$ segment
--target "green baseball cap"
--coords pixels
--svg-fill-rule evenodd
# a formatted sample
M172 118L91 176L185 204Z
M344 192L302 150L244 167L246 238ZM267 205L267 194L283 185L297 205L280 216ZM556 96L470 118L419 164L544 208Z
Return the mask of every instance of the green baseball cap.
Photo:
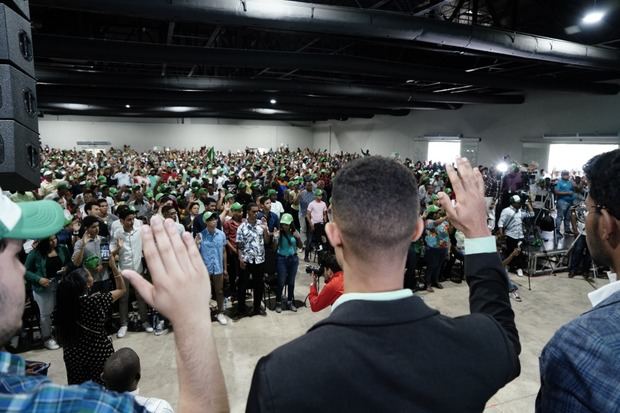
M57 233L65 226L65 216L62 207L55 201L48 200L14 203L0 191L0 239L41 239Z
M427 214L436 212L440 210L440 208L435 205L430 205L426 210Z
M228 193L230 194L225 195L224 200L228 200L235 197L233 196L235 195Z
M280 224L289 225L294 221L292 215L287 213L286 213L282 215L280 219Z
M133 191L140 190L143 188L139 185L134 185L132 188Z
M203 220L206 222L211 219L215 219L217 218L217 214L216 212L208 211L203 214Z
M118 189L115 187L111 187L109 190L110 194L115 195L118 193Z
M251 188L255 189L259 187L259 183L256 181L255 181L251 183Z
M232 204L230 208L232 212L233 211L239 211L243 209L242 205L240 203L236 202Z
M321 189L317 189L314 191L314 195L317 197L322 197L323 195L323 191Z
M439 199L438 195L434 194L431 196L431 200L434 201Z
M267 194L268 196L277 195L277 191L274 189L269 189L267 192Z
M246 184L244 182L240 182L238 185L238 189L244 189L246 188Z
M155 197L155 201L159 202L161 198L166 194L163 193L158 193Z

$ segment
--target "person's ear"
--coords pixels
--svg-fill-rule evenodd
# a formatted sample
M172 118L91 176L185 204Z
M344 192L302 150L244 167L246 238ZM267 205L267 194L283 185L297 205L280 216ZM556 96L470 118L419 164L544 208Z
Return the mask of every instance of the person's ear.
M620 231L620 223L615 217L611 215L607 209L601 209L601 218L599 221L599 229L602 239L606 240L610 240L618 236L618 232Z
M418 217L414 230L414 232L412 236L412 241L414 242L418 240L421 236L424 230L424 222L421 217Z
M325 232L329 241L331 245L335 248L342 246L342 236L339 228L336 223L330 222L325 225Z

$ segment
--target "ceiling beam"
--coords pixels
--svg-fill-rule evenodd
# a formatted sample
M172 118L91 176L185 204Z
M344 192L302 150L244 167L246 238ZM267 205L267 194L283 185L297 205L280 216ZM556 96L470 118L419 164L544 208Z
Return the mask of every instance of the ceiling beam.
M131 89L142 89L224 91L233 93L250 92L293 93L299 95L317 95L394 100L407 102L412 101L464 104L519 104L524 102L524 95L496 95L462 94L457 95L434 93L425 93L409 91L405 88L384 88L373 86L346 84L328 84L320 82L310 82L264 79L232 79L201 77L168 77L164 78L81 72L71 72L40 70L36 70L36 76L40 84L74 85L108 87L121 87Z
M186 46L104 40L52 35L36 35L33 39L35 47L35 56L45 58L116 62L185 64L232 67L257 68L296 69L370 75L399 79L401 83L409 79L476 85L504 89L535 89L569 91L598 94L617 94L620 90L620 85L608 83L574 82L564 82L552 79L531 80L492 74L468 73L462 70L410 64L339 55L240 49L205 48Z
M31 0L30 5L104 13L115 15L126 15L168 21L183 21L257 27L291 31L341 35L354 37L399 40L410 42L421 42L470 50L485 54L501 55L509 59L520 58L601 69L616 70L620 67L620 51L535 35L506 31L485 27L476 27L384 11L322 5L295 1L273 0L267 3L260 0L244 0L243 4L229 0L116 0Z
M266 107L281 108L290 105L325 107L325 106L351 108L374 108L424 110L456 110L463 106L458 104L423 102L418 101L404 102L374 99L351 99L332 97L283 95L265 92L261 93L194 92L155 90L143 90L111 88L81 87L70 87L58 85L38 85L37 94L40 102L44 102L49 100L58 101L57 97L64 97L65 103L70 103L72 98L114 98L119 105L130 104L130 100L138 99L144 101L166 102L167 105L180 106L210 105L221 103L241 103L250 104L254 107ZM278 99L276 107L269 103L272 98Z

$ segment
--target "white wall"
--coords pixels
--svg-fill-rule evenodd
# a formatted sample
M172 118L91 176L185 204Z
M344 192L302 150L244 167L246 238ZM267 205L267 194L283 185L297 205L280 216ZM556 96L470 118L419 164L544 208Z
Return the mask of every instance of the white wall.
M425 142L414 142L414 138L430 135L462 135L468 138L481 138L478 156L478 163L490 164L499 161L506 154L510 154L513 159L527 161L532 159L522 159L523 154L522 141L542 141L543 134L571 134L582 133L617 134L620 129L620 96L597 96L577 94L532 92L527 94L526 103L519 105L478 105L466 106L456 111L414 111L407 117L376 116L372 119L324 122L314 127L314 149L329 149L333 152L341 151L358 152L360 148L369 149L374 154L390 155L396 151L403 157L426 159L427 148ZM545 149L541 148L540 160L546 161ZM533 156L530 150L525 156Z
M205 146L215 146L216 150L226 151L242 149L249 147L277 148L283 144L291 149L313 147L313 134L311 126L292 126L283 122L245 121L210 119L184 119L182 124L182 119L143 119L105 118L70 116L47 116L39 120L39 127L42 144L60 148L73 148L77 141L110 141L115 148L127 144L140 151L151 149L155 146L189 149Z

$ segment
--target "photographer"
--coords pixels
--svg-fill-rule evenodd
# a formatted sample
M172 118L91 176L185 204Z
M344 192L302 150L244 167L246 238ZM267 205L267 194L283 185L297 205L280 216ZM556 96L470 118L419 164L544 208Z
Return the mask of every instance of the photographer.
M336 259L335 255L331 254L326 256L323 263L324 269L325 285L319 293L317 289L318 275L313 272L313 281L310 286L309 300L311 309L313 312L317 312L333 304L344 292L344 285L343 272Z
M518 246L520 242L524 241L523 222L523 218L533 215L533 210L529 202L527 205L529 212L523 211L521 208L522 201L519 195L514 195L509 199L512 205L502 210L498 224L500 237L505 238L506 244L506 248L505 255L509 257ZM519 256L510 263L511 271L516 269L519 270L524 267L523 256ZM522 272L517 273L521 276Z

